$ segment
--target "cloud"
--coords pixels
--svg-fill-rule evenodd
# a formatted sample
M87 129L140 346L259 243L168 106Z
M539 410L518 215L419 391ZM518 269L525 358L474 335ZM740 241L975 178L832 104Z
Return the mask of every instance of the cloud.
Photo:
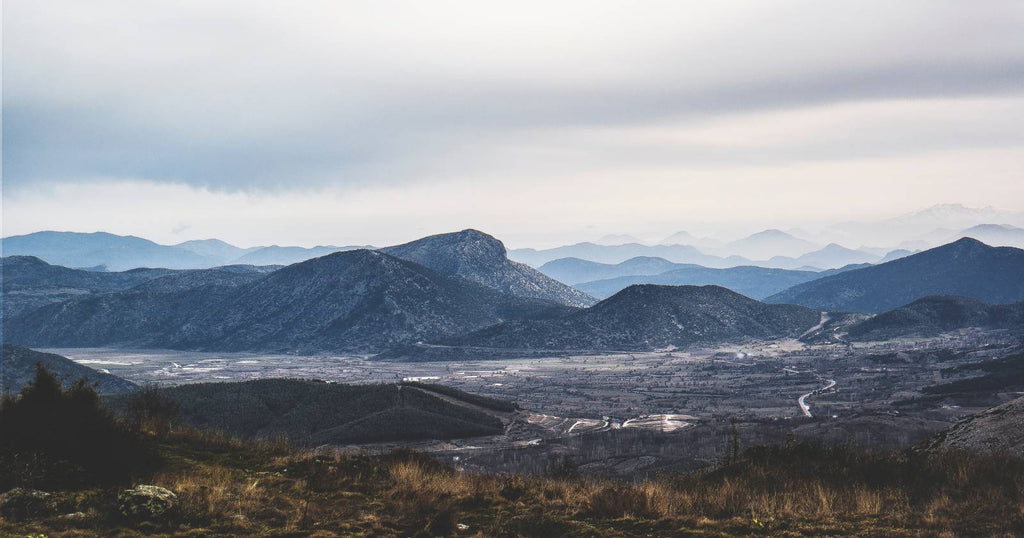
M147 183L183 184L214 193L280 193L298 190L351 192L471 180L498 193L514 180L529 184L538 174L572 185L569 175L643 169L702 170L911 156L954 148L1018 148L1021 136L1008 119L1019 114L1024 76L1024 9L1019 2L847 2L843 3L519 2L500 5L477 2L178 2L158 6L130 1L48 2L5 2L4 25L4 188L15 194L48 186L144 178ZM752 143L745 124L772 139ZM793 129L772 131L766 117Z

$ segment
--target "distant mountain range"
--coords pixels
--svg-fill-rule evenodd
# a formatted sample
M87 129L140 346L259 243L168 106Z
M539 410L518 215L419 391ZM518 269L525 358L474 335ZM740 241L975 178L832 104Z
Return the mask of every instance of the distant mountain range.
M971 237L993 246L1009 246L1019 248L1024 248L1024 228L1005 225L983 224L966 229L952 237L947 239L952 240L959 239L963 237Z
M933 336L946 332L964 328L1015 329L1024 332L1024 301L1005 305L992 305L970 298L954 296L929 296L917 300L909 304L883 313L848 328L848 338L852 340L884 340L899 337L910 337Z
M959 204L940 204L894 218L868 222L842 222L827 227L820 233L820 237L846 244L878 244L896 245L903 244L914 249L926 249L965 237L973 237L995 246L1020 246L1007 245L997 242L989 243L990 238L980 237L967 231L974 226L987 224L1024 226L1024 212L1003 211L991 207L972 208Z
M755 299L762 299L801 283L820 278L820 273L808 271L798 271L747 266L719 269L706 268L698 266L690 266L676 269L652 276L627 276L576 284L577 288L595 297L606 298L634 284L685 285L718 285Z
M333 352L375 352L418 344L505 349L548 349L640 350L748 339L792 336L818 323L821 311L883 312L903 307L851 329L854 335L926 333L965 323L999 328L1016 319L1001 308L948 299L910 304L928 295L958 295L994 304L1024 301L1024 250L989 246L970 238L875 266L853 266L821 272L751 267L709 268L656 258L636 258L612 265L571 258L545 264L544 269L568 281L627 272L651 273L577 282L575 286L609 298L587 309L596 299L520 263L509 261L503 243L477 230L463 230L382 249L337 252L284 267L234 265L192 270L144 269L122 272L96 272L55 266L25 255L3 259L4 341L43 347L125 346L236 351ZM864 318L847 316L845 327ZM214 242L203 247L224 248ZM764 304L754 299L769 295Z
M601 245L594 243L578 243L578 244L539 250L529 248L509 250L508 256L512 259L536 267L557 259L566 258L575 258L607 264L616 264L637 257L659 257L674 263L689 263L712 267L726 267L747 264L749 260L739 257L726 259L705 254L693 246L681 245L646 245L635 243L616 245Z
M797 336L820 321L820 313L806 308L790 305L767 305L718 286L673 286L637 285L628 288L588 309L557 318L519 321L501 324L443 342L450 345L495 348L564 350L649 350L679 347L695 344L762 338Z
M508 257L536 268L554 260L569 257L614 264L636 257L659 257L674 263L687 263L713 268L725 268L748 265L782 269L815 270L838 268L852 264L885 262L907 254L954 241L963 237L972 237L994 246L1024 247L1024 214L1000 211L991 208L973 209L954 204L933 207L911 214L879 222L841 223L815 233L797 229L768 229L728 242L680 231L656 244L646 243L628 234L609 234L592 243L583 243L544 249L523 248L509 250ZM161 245L142 238L109 234L44 231L1 239L4 255L30 255L63 267L115 271L139 268L197 269L234 264L263 265L288 265L339 251L376 248L369 246L265 246L241 248L218 239L189 240L175 245Z
M135 384L110 374L101 372L79 364L59 355L40 352L19 346L4 343L0 352L0 394L17 394L34 379L37 365L42 365L59 379L64 387L68 387L77 381L82 380L91 385L101 394L119 394L133 391L138 388Z
M961 295L994 304L1002 304L1024 300L1024 250L1007 247L992 247L974 239L966 238L949 244L879 265L849 271L801 284L767 298L766 302L797 304L821 310L855 311L877 313L892 309L929 295Z
M698 265L673 263L663 258L644 256L640 256L615 264L609 264L574 258L562 258L548 262L539 267L539 271L555 279L570 285L576 285L582 283L621 277L638 276L652 276L676 269L703 267Z
M174 247L192 252L209 260L219 265L224 265L237 262L239 259L247 254L260 249L262 247L257 247L244 249L217 239L208 239L204 240L193 240L174 245Z
M610 265L622 264L636 258L659 258L671 263L697 265L710 268L726 268L744 266L756 266L768 268L810 270L816 271L838 268L853 264L876 263L886 259L893 259L909 254L908 250L885 251L885 256L862 250L850 249L837 244L830 244L819 249L806 252L795 257L775 255L758 259L734 255L723 257L704 253L693 246L681 245L645 245L641 244L603 245L592 243L579 244L542 250L526 249L514 249L508 252L511 258L540 268L563 259L576 259ZM582 283L584 277L565 275ZM643 273L631 275L618 274L614 276L635 276ZM767 241L759 241L755 244L766 245ZM549 270L542 269L547 275Z
M720 285L756 299L760 299L782 291L792 286L839 272L863 267L867 264L849 266L825 271L803 271L778 269L750 266L741 266L724 269L709 268L693 264L677 264L661 258L637 257L618 264L605 264L573 258L566 258L552 261L540 267L540 271L552 277L567 283L599 299L607 298L632 284L690 285Z
M881 261L882 257L865 251L851 249L832 243L822 248L796 257L774 256L768 259L766 263L760 264L769 267L791 269L807 268L832 269L856 264L875 263ZM900 257L893 252L892 257Z
M19 255L34 256L53 264L74 268L96 268L102 270L119 271L142 267L177 269L190 269L211 267L219 264L191 250L174 246L160 245L148 240L131 236L119 236L107 233L38 232L32 234L3 238L2 243L4 256Z
M187 241L176 245L161 245L139 237L115 235L103 232L89 233L43 231L30 234L3 238L2 245L4 256L25 255L37 257L49 263L71 268L83 268L101 271L123 271L136 268L199 269L232 264L239 265L288 265L330 253L367 247L350 246L346 247L324 246L310 248L269 246L243 249L217 239Z
M91 346L124 345L187 349L316 351L321 350L365 351L382 349L397 344L457 335L504 321L535 316L561 315L572 309L559 302L518 296L454 275L444 275L426 267L379 251L360 250L336 253L285 267L264 276L218 269L173 274L124 290L48 305L7 321L5 340L39 346ZM475 233L432 238L413 249L398 249L442 268L470 270L472 265L455 263L450 256L474 250L482 239ZM540 277L530 282L527 293L557 297L567 287L537 273L516 273L511 265L514 277ZM498 277L493 286L512 284ZM569 297L574 300L586 296L577 291Z

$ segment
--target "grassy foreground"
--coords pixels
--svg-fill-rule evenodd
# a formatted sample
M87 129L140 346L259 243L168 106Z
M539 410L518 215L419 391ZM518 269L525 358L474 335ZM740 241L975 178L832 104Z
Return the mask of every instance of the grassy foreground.
M735 462L699 475L667 477L632 485L577 477L534 477L462 473L412 451L381 456L337 457L294 451L279 445L245 443L215 434L187 430L169 433L157 446L163 467L135 481L163 486L178 494L179 507L163 521L129 523L121 519L114 504L119 487L84 488L56 493L68 512L84 512L84 518L51 517L17 522L0 519L0 536L134 536L138 535L211 536L261 535L270 536L680 536L766 535L777 536L857 535L862 536L1009 536L1024 533L1024 463L1016 459L953 454L930 458L806 444L750 449Z
M49 491L44 509L11 511L10 494L0 502L0 536L472 536L828 536L1024 536L1024 460L1008 456L953 453L878 452L852 446L828 446L805 442L730 451L728 461L714 469L694 474L670 474L634 484L578 476L571 465L560 465L557 476L490 475L461 472L426 455L403 450L382 456L329 456L276 443L242 441L217 432L196 429L173 422L174 411L152 391L141 391L125 416L109 414L89 387L79 383L66 390L41 367L34 382L17 397L0 397L0 493L15 487ZM130 520L119 506L118 495L138 484L161 486L178 497L172 510Z

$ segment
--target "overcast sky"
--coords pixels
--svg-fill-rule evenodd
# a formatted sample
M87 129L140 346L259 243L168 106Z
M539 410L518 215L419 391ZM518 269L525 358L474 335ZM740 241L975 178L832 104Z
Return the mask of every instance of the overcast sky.
M495 234L512 246L546 245L616 233L663 235L682 229L703 231L812 226L834 220L879 219L943 202L1024 211L1024 1L645 2L239 1L176 2L7 0L3 4L3 236L50 229L136 234L166 243L214 236L240 244L386 244L472 226Z

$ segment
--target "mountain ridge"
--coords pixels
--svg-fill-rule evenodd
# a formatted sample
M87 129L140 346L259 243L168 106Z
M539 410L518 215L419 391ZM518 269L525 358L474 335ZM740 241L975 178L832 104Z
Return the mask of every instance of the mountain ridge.
M493 326L464 336L445 340L440 343L457 346L523 349L578 350L651 350L686 346L696 344L771 337L796 336L819 321L820 313L802 307L790 305L770 305L751 299L719 286L677 286L633 285L590 308L552 319L519 321Z
M893 309L929 295L959 295L997 304L1014 302L1024 300L1024 250L1007 247L992 247L974 239L965 238L955 242L885 263L834 275L798 285L767 298L766 302L798 304L821 310L841 310L877 313Z

